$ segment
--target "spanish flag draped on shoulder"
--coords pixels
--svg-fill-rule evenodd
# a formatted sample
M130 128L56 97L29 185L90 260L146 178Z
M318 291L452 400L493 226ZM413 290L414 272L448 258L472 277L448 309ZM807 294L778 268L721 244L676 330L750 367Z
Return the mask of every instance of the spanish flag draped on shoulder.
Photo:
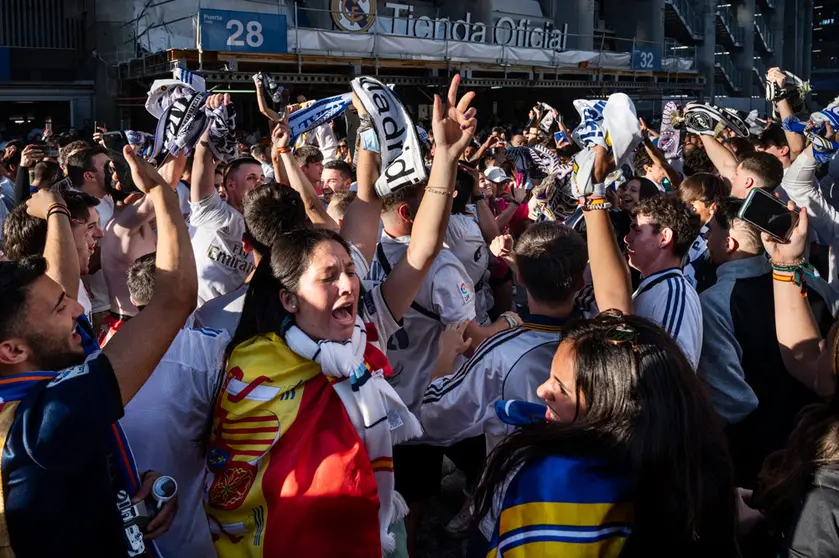
M215 408L207 460L209 471L207 513L219 558L291 556L325 557L329 556L368 557L381 555L378 513L379 503L373 466L339 397L317 363L295 354L277 334L266 334L240 344L232 353Z

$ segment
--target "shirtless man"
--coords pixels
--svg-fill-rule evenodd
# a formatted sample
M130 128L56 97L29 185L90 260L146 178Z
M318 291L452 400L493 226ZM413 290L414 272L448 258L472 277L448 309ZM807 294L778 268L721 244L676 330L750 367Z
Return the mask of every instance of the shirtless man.
M99 336L100 346L104 346L108 341L128 320L137 315L138 310L132 303L126 282L126 274L129 267L140 257L155 251L157 243L157 235L152 223L154 218L155 212L151 197L131 195L123 202L116 205L112 218L105 228L101 243L102 255L101 262L109 294L111 309L109 315L105 317ZM186 164L186 158L183 154L177 158L169 157L160 169L160 174L172 188L176 189Z

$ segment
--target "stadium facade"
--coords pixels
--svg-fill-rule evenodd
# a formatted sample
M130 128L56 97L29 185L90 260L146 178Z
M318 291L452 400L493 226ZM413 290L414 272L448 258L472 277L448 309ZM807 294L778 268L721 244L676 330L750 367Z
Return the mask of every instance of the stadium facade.
M0 4L0 99L31 106L25 117L40 115L43 109L78 126L96 120L115 126L149 126L141 104L151 80L171 76L176 65L205 75L209 86L239 94L254 90L250 75L263 70L308 98L346 89L347 82L358 74L376 74L400 87L400 93L421 119L430 106L430 97L455 71L463 74L465 85L482 91L479 109L500 122L521 117L521 111L547 95L560 104L575 97L604 95L616 90L628 91L642 113L659 111L662 98L700 97L740 109L764 109L762 80L767 68L778 64L804 78L810 77L814 6L804 0L298 0L3 0ZM258 117L251 96L242 96L241 111L245 125ZM9 108L0 118L21 117Z

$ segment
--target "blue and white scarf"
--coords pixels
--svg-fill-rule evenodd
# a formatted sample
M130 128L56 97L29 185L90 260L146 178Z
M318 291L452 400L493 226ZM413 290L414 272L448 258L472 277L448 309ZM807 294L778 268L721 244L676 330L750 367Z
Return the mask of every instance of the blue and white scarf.
M352 95L351 92L319 100L306 107L296 111L289 116L289 126L291 130L291 142L295 143L299 137L308 131L327 123L341 115L352 103Z

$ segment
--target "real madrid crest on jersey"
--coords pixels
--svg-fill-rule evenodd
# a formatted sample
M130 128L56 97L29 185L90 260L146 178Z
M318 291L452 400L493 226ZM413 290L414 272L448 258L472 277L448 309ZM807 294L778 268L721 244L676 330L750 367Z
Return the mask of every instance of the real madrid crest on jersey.
M332 18L336 26L340 29L349 32L364 32L375 22L376 16L376 0L332 0L331 5L331 10Z

